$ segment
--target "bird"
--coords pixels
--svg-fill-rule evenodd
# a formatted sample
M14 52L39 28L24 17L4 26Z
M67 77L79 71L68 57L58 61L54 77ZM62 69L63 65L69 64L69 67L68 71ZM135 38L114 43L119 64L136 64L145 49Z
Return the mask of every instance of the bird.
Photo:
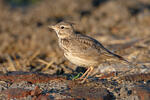
M92 72L94 68L102 63L106 62L107 59L117 59L125 62L129 64L131 64L131 62L130 62L121 56L117 54L114 53L106 48L97 40L89 36L82 34L76 33L72 23L63 21L54 25L50 25L48 26L49 28L54 30L56 33L58 37L58 43L60 47L63 51L64 52L64 56L72 63L78 66L82 66L88 69L86 71L79 79L81 80L81 83L84 83L88 77Z

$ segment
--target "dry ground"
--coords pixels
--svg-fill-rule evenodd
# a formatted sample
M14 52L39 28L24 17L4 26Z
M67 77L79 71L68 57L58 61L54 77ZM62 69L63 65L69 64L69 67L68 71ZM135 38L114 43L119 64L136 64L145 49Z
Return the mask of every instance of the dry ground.
M64 20L70 21L75 23L76 32L81 32L86 34L95 38L101 42L108 48L113 51L121 55L130 61L139 65L145 65L146 69L139 70L145 73L144 74L149 72L150 62L150 1L148 0L42 0L33 5L30 5L26 7L12 7L7 3L0 0L0 69L1 73L6 73L12 71L38 72L47 74L66 75L75 73L79 70L83 69L78 67L78 68L63 57L63 53L58 46L56 33L50 30L49 30L47 26L58 22ZM116 89L115 84L113 89L108 89L113 95L113 99L122 98L128 98L125 96L130 94L119 94L118 90L119 91L124 91L128 90L128 86L124 85L117 88ZM117 62L114 64L119 66L114 69L121 71L117 75L125 75L120 73L125 69ZM137 78L133 79L140 81L146 80L148 85L149 76L146 76L146 79L142 79L143 77L138 80ZM88 93L82 98L90 97ZM75 89L76 92L81 89ZM132 73L125 73L126 75ZM104 92L105 95L109 93ZM122 79L126 81L126 78ZM78 93L75 97L78 97ZM146 100L145 98L140 100ZM146 83L141 83L142 85ZM132 100L131 98L127 100Z

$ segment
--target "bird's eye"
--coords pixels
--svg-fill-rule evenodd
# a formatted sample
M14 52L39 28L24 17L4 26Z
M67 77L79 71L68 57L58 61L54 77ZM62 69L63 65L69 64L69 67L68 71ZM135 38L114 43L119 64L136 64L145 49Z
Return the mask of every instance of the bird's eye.
M59 27L62 29L64 29L64 26Z

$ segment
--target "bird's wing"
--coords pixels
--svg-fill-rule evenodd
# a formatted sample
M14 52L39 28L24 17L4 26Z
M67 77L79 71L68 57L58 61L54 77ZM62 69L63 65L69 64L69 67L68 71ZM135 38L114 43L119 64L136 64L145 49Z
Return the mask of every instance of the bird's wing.
M110 58L112 58L113 55L109 54L108 52L103 49L102 48L99 42L92 38L85 36L80 36L74 39L73 40L72 45L74 46L72 46L74 51L74 55L75 54L81 57L89 59L98 60L104 60ZM80 52L80 53L77 52L81 51Z
M82 53L78 56L88 57L94 60L104 60L108 59L117 58L121 60L124 60L125 62L129 62L122 57L116 54L115 54L104 47L101 43L94 39L90 37L81 35L79 36L75 39L74 39L75 41L73 45L75 46L79 46L75 48L81 49L80 50Z

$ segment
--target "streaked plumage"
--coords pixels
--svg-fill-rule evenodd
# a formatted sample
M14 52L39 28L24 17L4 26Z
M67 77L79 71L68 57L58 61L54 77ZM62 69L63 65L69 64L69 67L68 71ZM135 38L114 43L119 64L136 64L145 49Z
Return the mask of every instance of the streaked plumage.
M55 30L57 34L59 42L59 46L61 47L64 52L65 57L70 61L75 64L79 66L90 67L91 69L91 65L93 67L97 66L102 63L106 61L108 59L119 59L124 61L128 63L130 63L122 57L118 55L113 53L107 49L99 42L93 38L91 37L80 34L76 34L72 25L72 24L64 22L61 22L55 25L50 27L51 28ZM85 82L85 79L84 80Z

